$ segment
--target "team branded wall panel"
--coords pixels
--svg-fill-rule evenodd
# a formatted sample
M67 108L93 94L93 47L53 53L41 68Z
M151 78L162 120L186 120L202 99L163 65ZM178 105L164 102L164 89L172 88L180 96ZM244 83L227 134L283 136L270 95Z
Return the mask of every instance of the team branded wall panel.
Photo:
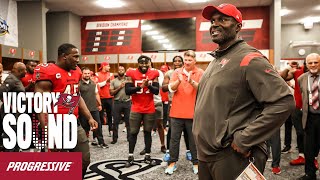
M199 62L209 62L213 60L214 59L210 54L209 55L210 51L205 51L201 52L196 52L196 61Z
M255 35L256 35L256 31L262 28L263 20L264 19L254 19L252 20L243 20L242 27L241 31L239 32L239 36L245 41L249 43L254 41ZM212 41L210 33L208 30L210 28L211 24L210 22L201 22L199 30L202 34L202 38L201 40L202 44L212 44Z
M209 32L210 22L202 17L201 10L196 10L194 11L162 12L152 13L125 14L121 15L91 16L83 17L81 21L82 40L81 44L82 48L82 54L119 54L142 53L141 46L141 33L139 21L142 20L163 19L176 18L183 18L196 17L196 51L212 51L218 46L211 41ZM243 19L243 28L240 32L241 37L251 45L258 49L269 49L269 7L250 7L248 8L239 8L242 13Z
M16 58L21 59L22 57L22 48L15 47L11 46L7 46L3 45L1 46L2 48L2 57Z
M117 64L118 62L118 55L116 54L107 54L105 55L97 55L97 63L99 64L103 62L107 62L111 64Z
M117 53L123 49L127 49L136 42L136 40L140 38L139 20L115 20L113 21L99 21L87 22L84 30L82 36L86 39L82 39L82 42L85 41L85 45L82 45L82 50L83 54L108 54Z
M39 61L40 57L39 51L27 49L24 48L23 51L23 59L26 60L32 60Z
M269 44L270 40L269 29L270 24L269 19L269 7L253 7L251 8L239 8L242 14L243 18L242 28L239 34L248 44L258 49L269 49ZM210 22L202 17L200 17L199 21L196 22L200 24L199 25L197 37L197 51L208 50L206 51L211 51L218 47L218 45L212 42L209 31L210 26L211 26Z
M95 56L93 55L82 55L80 58L79 64L95 64Z
M183 59L183 56L184 52L169 52L171 53L166 53L166 63L168 63L173 62L173 58L176 56L181 56Z
M137 63L137 60L141 54L120 54L119 57L119 63Z
M143 55L145 55L151 58L152 60L152 62L157 62L164 63L165 61L165 53L143 53Z

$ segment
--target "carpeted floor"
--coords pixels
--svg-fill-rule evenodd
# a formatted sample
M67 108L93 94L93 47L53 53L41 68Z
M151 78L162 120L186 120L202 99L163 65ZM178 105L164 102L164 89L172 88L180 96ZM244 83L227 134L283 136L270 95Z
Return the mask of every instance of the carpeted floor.
M164 154L160 152L160 142L158 134L152 136L153 140L152 145L152 150L151 157L157 159L158 165L153 167L149 166L142 162L144 156L139 155L139 152L143 150L144 146L143 132L139 133L134 155L136 161L135 165L129 168L124 168L124 164L127 159L128 153L128 143L126 140L126 133L121 131L124 129L124 124L121 124L119 130L119 139L117 144L110 144L112 138L107 136L107 126L103 125L104 140L109 146L109 148L105 149L95 146L90 145L91 157L91 163L89 167L85 178L90 180L99 179L105 179L109 180L118 179L164 180L179 180L194 180L198 179L197 175L193 175L191 162L186 160L185 155L185 144L183 140L181 142L180 147L180 153L177 170L171 175L166 175L164 172L167 164L161 161ZM267 162L264 174L267 180L293 180L304 174L304 166L290 166L289 163L290 160L297 157L296 143L294 139L292 142L292 152L287 154L282 154L281 161L281 174L275 175L271 173L271 162ZM283 141L284 131L283 126L281 129L281 138ZM295 137L295 132L293 129L293 140ZM91 137L90 142L91 144L92 138ZM317 177L320 177L319 173Z

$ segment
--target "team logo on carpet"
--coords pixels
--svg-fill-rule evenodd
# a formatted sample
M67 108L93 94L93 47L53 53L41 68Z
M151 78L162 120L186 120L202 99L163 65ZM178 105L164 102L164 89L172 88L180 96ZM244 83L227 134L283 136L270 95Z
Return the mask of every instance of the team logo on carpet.
M147 173L156 169L162 166L161 163L164 162L160 159L155 158L154 160L155 160L157 165L153 166L150 165L145 163L143 159L135 160L132 166L128 168L124 167L127 160L108 160L96 162L92 164L89 166L89 170L85 176L85 179L100 179L115 180L119 179L132 180L141 180L137 176Z

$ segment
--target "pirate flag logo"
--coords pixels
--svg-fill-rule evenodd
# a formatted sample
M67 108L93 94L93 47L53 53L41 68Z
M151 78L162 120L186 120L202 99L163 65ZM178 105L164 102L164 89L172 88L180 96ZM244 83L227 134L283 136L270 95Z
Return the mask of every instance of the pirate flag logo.
M96 162L90 165L84 179L86 180L93 179L120 180L118 179L129 180L140 180L138 176L152 171L156 169L165 165L162 161L161 159L156 158L152 159L156 162L156 165L154 165L146 164L143 159L135 160L133 164L130 168L125 168L125 164L127 160L108 160Z
M69 108L69 110L68 114L72 114L73 113L75 108L76 108L78 104L80 99L80 95L72 96L74 95L68 94L60 94L58 98L58 100L55 104L55 106L58 105L65 106L63 107Z

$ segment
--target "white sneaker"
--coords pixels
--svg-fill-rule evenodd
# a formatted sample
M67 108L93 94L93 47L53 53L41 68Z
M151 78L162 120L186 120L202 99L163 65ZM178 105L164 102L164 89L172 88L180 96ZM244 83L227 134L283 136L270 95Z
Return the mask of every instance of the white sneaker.
M198 174L198 165L193 165L192 169L194 174Z
M165 170L165 174L169 174L169 175L173 174L174 170L175 172L177 168L176 163L170 163Z

